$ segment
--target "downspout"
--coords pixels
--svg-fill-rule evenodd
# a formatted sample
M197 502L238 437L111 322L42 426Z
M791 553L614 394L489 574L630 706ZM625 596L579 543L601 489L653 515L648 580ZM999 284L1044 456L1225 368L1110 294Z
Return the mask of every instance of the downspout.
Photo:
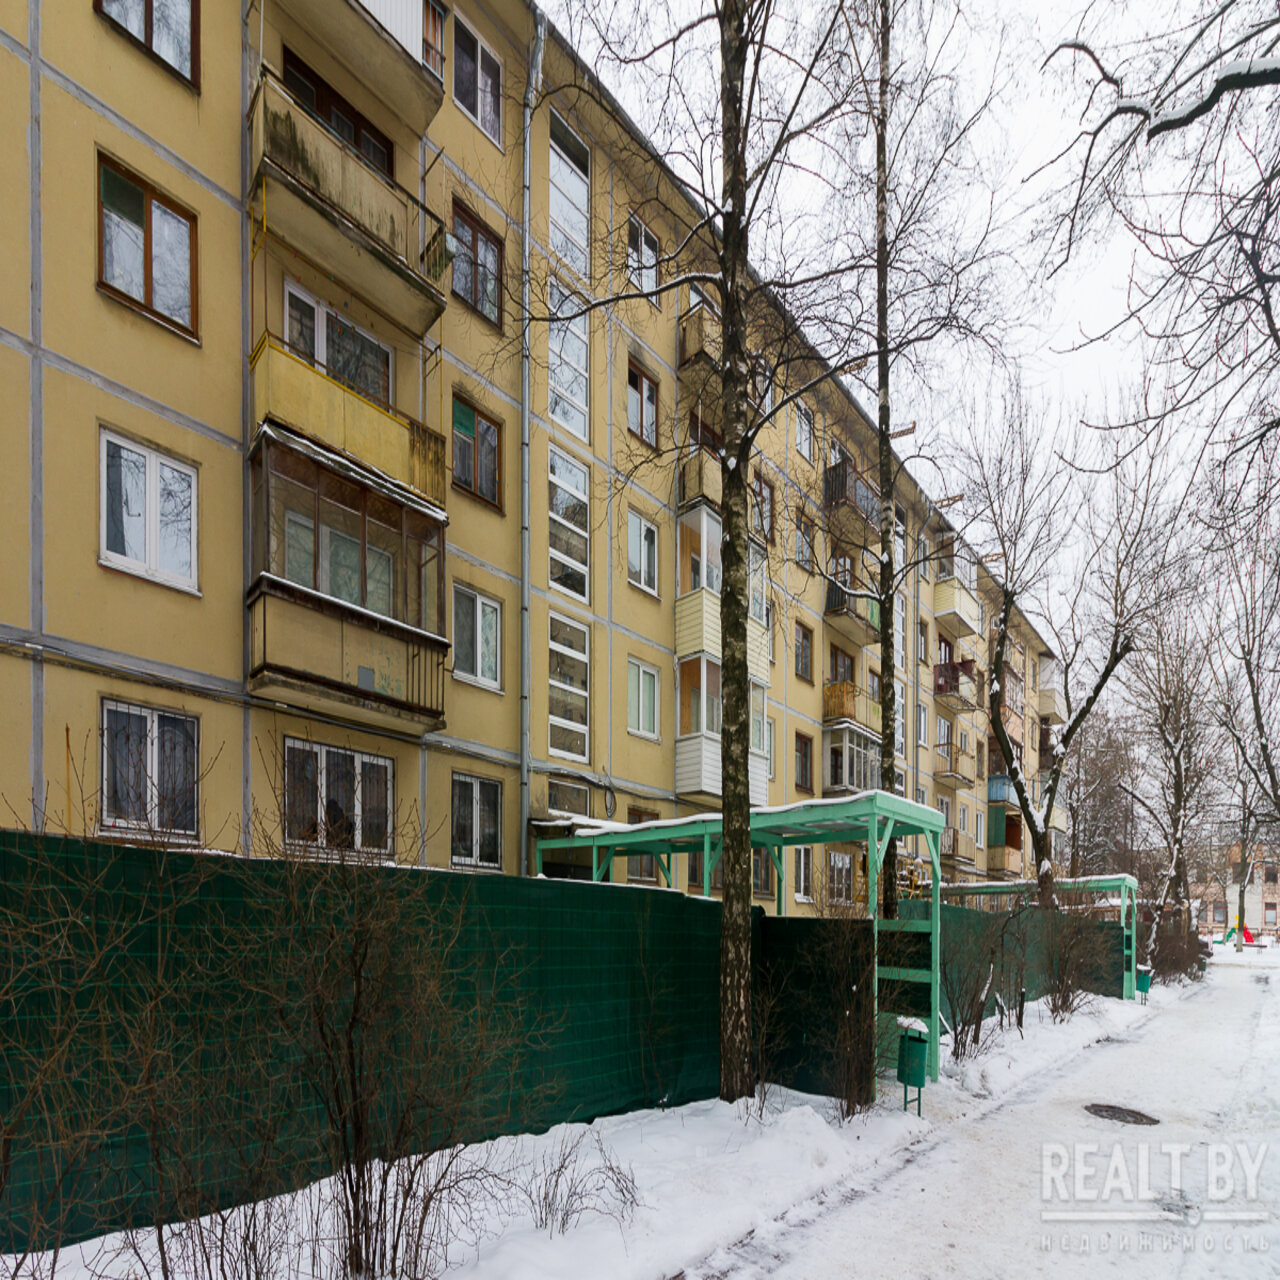
M535 32L529 62L523 106L522 159L521 280L522 314L521 353L521 551L520 822L521 873L532 876L529 840L530 799L530 698L531 694L530 533L531 482L530 473L530 377L531 359L530 336L531 310L530 292L531 252L531 142L532 117L536 95L540 88L547 21L542 10L535 10Z

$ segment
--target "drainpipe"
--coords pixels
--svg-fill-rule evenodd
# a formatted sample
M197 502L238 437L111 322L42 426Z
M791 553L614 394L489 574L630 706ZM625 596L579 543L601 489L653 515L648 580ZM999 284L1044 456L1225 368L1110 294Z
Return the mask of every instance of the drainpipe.
M543 11L535 10L535 32L529 62L523 108L522 153L521 289L522 301L521 370L521 555L520 818L521 873L527 876L532 874L529 840L530 794L530 697L531 693L530 536L531 479L530 474L530 378L531 356L530 342L531 200L531 127L536 95L540 88L547 20Z

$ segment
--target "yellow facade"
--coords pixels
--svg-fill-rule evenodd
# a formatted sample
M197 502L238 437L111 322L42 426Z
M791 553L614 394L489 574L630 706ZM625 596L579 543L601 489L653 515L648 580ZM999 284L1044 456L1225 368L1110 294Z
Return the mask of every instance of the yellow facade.
M12 494L0 517L10 554L0 574L0 687L4 737L0 789L11 822L224 849L350 844L432 865L520 873L536 835L588 818L672 817L715 805L719 787L717 529L719 459L689 438L694 417L713 430L717 321L686 289L595 307L626 286L630 219L668 252L682 205L619 115L573 94L538 101L529 129L531 326L526 402L521 354L523 101L535 16L523 3L455 7L435 51L429 1L284 0L261 11L200 3L185 70L91 3L1 2L0 97L11 121L40 121L0 137L0 227L8 268L0 282L0 379ZM759 437L761 582L748 639L753 695L752 801L776 804L868 786L880 728L877 680L902 686L898 788L948 812L947 875L1021 874L1021 851L985 840L991 749L983 709L995 589L980 572L967 584L946 520L908 479L899 487L908 562L894 671L882 670L863 550L875 539L871 425L853 399L835 390L777 413ZM857 850L830 862L822 849L788 867L784 910L805 912L857 895ZM1048 648L1021 618L1023 772L1036 775L1039 722L1060 723L1061 703L1035 676ZM545 317L559 291L588 309L555 349ZM544 83L570 80L569 52L551 32ZM528 415L528 557L522 554L522 424ZM451 69L478 66L470 97ZM762 872L758 897L772 909L774 883Z

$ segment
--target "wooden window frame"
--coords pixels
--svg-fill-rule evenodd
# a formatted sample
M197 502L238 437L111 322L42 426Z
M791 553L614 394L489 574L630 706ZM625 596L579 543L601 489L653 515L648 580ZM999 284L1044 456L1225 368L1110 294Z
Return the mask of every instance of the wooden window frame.
M451 291L470 311L501 332L503 331L505 312L504 302L505 260L505 246L503 238L461 201L455 199L453 205L455 228L458 221L462 222L472 234L472 261L475 262L475 239L483 238L495 246L498 254L497 275L498 281L496 318L488 316L475 302L456 288L456 274L451 272Z
M814 521L802 507L796 510L796 563L801 570L811 575L815 572L816 547L816 527ZM807 560L801 560L801 550L807 552Z
M797 402L796 407L796 450L799 456L811 464L814 462L815 452L814 448L816 428L815 414L802 402ZM802 419L807 421L809 430L809 446L807 451L800 446L800 435L799 424Z
M479 446L473 446L472 461L472 484L468 485L457 477L456 464L450 466L451 487L505 515L503 475L504 455L502 422L480 409L470 397L454 392L450 402L456 401L468 408L478 420L482 420L495 428L497 433L497 453L495 465L495 472L497 487L496 497L492 499L478 489ZM451 414L450 423L450 447L453 447L452 437L454 433Z
M200 37L201 21L200 0L191 0L191 76L187 75L157 52L147 40L138 37L104 9L104 0L93 0L94 11L119 35L198 94L201 90L201 46ZM144 31L151 32L153 25L154 0L145 0Z
M765 478L762 468L755 466L750 487L755 498L755 505L750 530L762 537L771 545L775 542L776 512L776 493L774 485ZM768 521L767 526L762 516L764 494L767 489L768 495Z
M101 292L177 334L199 342L199 261L198 218L194 211L163 194L154 184L105 153L98 151L95 172L95 196L97 211L97 260L96 285ZM104 241L105 209L102 197L102 172L104 167L142 191L146 200L143 235L144 300L138 300L104 279ZM190 230L190 280L191 324L189 328L158 310L148 301L152 296L152 203L157 203L188 223Z
M660 415L660 393L658 381L640 364L634 360L629 360L627 365L628 391L627 431L629 435L639 440L648 447L656 451L658 447L658 427ZM644 424L645 389L646 383L653 388L654 415L653 422L654 440L648 440L643 433ZM639 382L640 406L640 431L636 431L631 425L630 404L633 374Z
M287 80L291 73L309 82L315 93L316 103L314 108L298 103L333 136L345 145L375 172L389 181L395 182L395 147L391 139L323 77L286 45L283 49L283 79L286 90L297 98ZM351 118L355 139L347 139L332 125L330 113L331 109L338 109L343 115ZM387 167L383 168L362 147L360 141L362 135L366 135L387 154Z
M505 151L503 136L505 117L503 106L504 87L506 83L505 63L494 47L481 36L475 24L459 16L455 9L453 13L455 50L453 59L455 68L453 77L448 86L449 96L460 111L498 148ZM460 28L476 43L476 112L472 111L457 95L457 68L459 59L456 48L457 34ZM497 136L489 132L481 118L481 75L482 57L486 52L497 65L499 76L497 103Z
M660 278L659 262L662 254L660 237L635 210L629 212L627 228L627 274L629 282L639 291L645 295L647 300L661 311ZM632 257L631 240L631 230L633 225L639 228L639 234L641 258L639 268L642 274L645 270L643 259L646 237L653 242L654 259L652 267L653 281L651 286L636 278L635 270L636 265Z
M754 897L771 898L775 896L774 878L776 870L769 849L762 847L752 847L752 893ZM757 876L757 867L762 871L763 875Z
M813 794L813 737L797 731L795 735L796 766L795 789L808 794ZM801 781L801 770L800 766L802 758L805 762L805 773L808 781ZM801 749L801 743L805 746L806 750L802 756Z
M796 624L794 674L800 679L813 685L813 655L814 633L812 628L797 619ZM801 670L801 655L806 652L808 656L807 670Z

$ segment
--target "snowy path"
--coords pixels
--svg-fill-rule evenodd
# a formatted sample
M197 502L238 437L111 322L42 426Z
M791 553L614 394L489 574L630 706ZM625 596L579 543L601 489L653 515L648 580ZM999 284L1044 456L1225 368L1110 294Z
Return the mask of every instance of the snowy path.
M1214 963L1208 982L1122 1034L1078 1053L978 1112L941 1125L891 1170L856 1176L818 1199L806 1202L683 1272L684 1280L820 1280L850 1277L1008 1277L1021 1274L1085 1275L1102 1270L1133 1277L1280 1276L1280 967ZM1061 1183L1070 1198L1041 1197L1046 1143L1059 1144L1049 1158L1052 1173L1077 1156L1076 1144L1097 1143L1097 1151L1084 1153L1084 1198L1075 1194L1074 1164ZM1144 1128L1096 1118L1082 1110L1090 1102L1118 1104L1149 1112L1160 1124ZM1254 1198L1249 1197L1242 1158L1222 1144L1245 1144L1244 1158L1261 1162ZM1224 1199L1225 1177L1212 1187L1210 1161L1229 1156L1235 1190ZM1181 1195L1174 1193L1167 1144L1183 1143ZM1138 1193L1145 1150L1150 1200L1125 1195L1126 1182ZM1077 1215L1072 1221L1042 1221L1042 1213ZM1225 1222L1220 1215L1251 1215L1254 1220Z

